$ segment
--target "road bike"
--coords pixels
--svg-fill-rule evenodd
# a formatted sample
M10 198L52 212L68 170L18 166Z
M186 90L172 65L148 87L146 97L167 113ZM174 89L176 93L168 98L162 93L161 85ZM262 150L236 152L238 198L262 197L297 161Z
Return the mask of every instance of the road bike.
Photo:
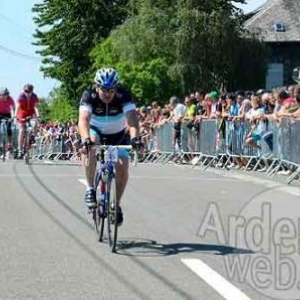
M21 120L26 122L25 123L24 126L25 124L24 140L22 148L22 155L26 165L30 164L29 163L30 155L30 151L32 142L32 138L34 130L37 120L29 117L26 118Z
M122 149L124 150L131 151L132 147L128 145L109 146L105 145L92 147L96 147L97 164L96 173L94 179L94 185L96 193L97 207L91 210L93 219L94 227L98 241L101 242L103 241L105 222L107 226L107 236L108 242L111 252L115 252L116 250L118 227L117 220L118 208L116 186L116 181L115 164L118 160L118 150ZM137 165L137 161L133 161L133 165ZM137 155L133 156L137 159Z

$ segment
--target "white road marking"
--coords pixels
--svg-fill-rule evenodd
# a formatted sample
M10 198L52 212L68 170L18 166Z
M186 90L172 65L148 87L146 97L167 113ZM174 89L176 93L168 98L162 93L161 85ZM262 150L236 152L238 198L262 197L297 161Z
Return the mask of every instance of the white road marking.
M229 300L252 300L238 289L226 280L220 275L199 259L181 259L182 262L195 273L200 277L220 294L224 299Z

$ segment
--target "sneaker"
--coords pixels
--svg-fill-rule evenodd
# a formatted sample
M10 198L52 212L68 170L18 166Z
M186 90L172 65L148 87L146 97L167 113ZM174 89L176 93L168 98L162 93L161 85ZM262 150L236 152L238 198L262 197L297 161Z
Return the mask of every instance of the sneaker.
M90 190L86 191L85 198L85 202L87 206L89 209L96 208L97 206L96 198L96 194L95 190L91 189L93 190Z
M18 150L17 157L17 159L22 159L23 157L23 155L22 150Z
M122 225L123 221L123 214L122 210L120 206L118 206L117 209L117 225L120 226Z
M7 151L6 154L6 159L8 159L8 160L12 158L12 154L11 151Z

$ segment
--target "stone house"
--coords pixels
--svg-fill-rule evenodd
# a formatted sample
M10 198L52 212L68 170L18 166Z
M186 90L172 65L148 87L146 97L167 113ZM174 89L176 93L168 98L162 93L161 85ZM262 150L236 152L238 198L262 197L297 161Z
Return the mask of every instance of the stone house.
M245 28L252 32L258 33L260 37L268 46L270 50L269 65L269 70L266 79L266 84L265 88L269 90L274 87L292 84L296 84L292 77L294 68L300 66L300 0L269 0L263 5L251 14L249 19L245 23Z

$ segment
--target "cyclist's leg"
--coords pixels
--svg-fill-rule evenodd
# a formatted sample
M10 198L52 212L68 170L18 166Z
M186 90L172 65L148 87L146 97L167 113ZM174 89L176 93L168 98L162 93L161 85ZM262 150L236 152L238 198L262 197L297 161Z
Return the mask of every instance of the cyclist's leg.
M22 151L24 143L25 131L25 122L21 121L18 121L18 128L19 132L18 139L18 157L20 158L22 155Z
M87 164L85 163L87 156L86 158L86 153L82 153L82 160L85 178L86 180L86 186L85 201L88 208L92 208L96 207L96 194L94 186L94 178L96 170L96 163L97 165L95 149L91 147L89 154L89 163ZM97 129L91 127L90 131L90 135L92 142L97 143L99 143L100 137Z
M8 144L10 144L11 146L12 142L12 122L11 120L7 122L7 136Z
M12 122L10 119L7 123L7 129L6 127L7 131L7 156L9 159L12 154L13 149L12 142Z

